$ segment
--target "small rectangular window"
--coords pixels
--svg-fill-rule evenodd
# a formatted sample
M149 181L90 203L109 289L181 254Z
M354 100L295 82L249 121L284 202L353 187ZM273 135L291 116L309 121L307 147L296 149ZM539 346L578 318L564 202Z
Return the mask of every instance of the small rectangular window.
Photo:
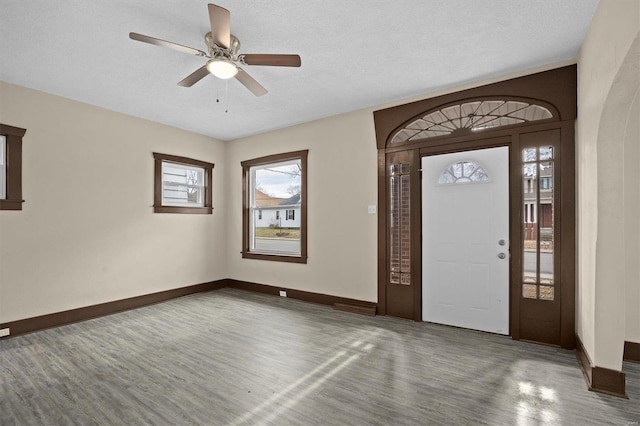
M283 154L279 154L242 162L245 199L243 199L243 258L303 263L307 262L306 249L306 178L307 150Z
M0 124L0 210L22 210L23 201L22 197L22 144L26 129Z
M154 153L155 163L155 180L154 213L211 213L212 207L212 174L213 164L183 157Z

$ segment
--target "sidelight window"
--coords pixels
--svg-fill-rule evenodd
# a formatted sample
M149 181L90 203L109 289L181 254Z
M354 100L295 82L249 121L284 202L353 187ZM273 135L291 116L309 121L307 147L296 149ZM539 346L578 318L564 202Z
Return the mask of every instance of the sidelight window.
M555 165L553 147L549 146L525 148L522 153L523 166L522 177L524 182L523 229L523 282L522 297L530 299L555 300L554 257L554 194L553 185Z
M389 181L390 189L390 284L411 285L411 231L410 220L411 216L410 211L410 165L407 163L391 164Z

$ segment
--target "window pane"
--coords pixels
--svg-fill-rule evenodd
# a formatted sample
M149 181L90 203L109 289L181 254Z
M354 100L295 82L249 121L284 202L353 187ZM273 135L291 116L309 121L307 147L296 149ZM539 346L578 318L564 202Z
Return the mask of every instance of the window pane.
M525 164L523 167L523 183L524 183L523 196L524 201L523 210L523 283L537 283L537 252L538 248L537 205L537 178L537 168L535 163L533 164Z
M179 164L162 162L162 184L163 188L162 199L162 205L169 206L200 207L204 206L204 181L205 173L203 168Z
M546 146L544 147L540 147L540 160L548 160L553 158L553 147L551 146Z
M443 185L450 184L471 183L469 182L484 183L490 181L490 179L487 173L481 165L472 161L463 161L461 162L457 162L446 167L441 173L437 181L438 184Z
M528 148L523 150L523 198L524 202L523 209L523 297L554 301L554 293L554 260L554 176L553 146L544 146L537 148Z
M400 180L399 176L392 176L390 179L390 267L391 271L400 271L400 192Z
M523 150L523 162L525 162L536 161L537 157L536 153L537 149L535 148L528 148Z
M523 287L523 297L526 298L536 299L537 297L537 286L534 284L524 284Z
M300 159L283 162L251 167L250 172L251 177L250 224L252 237L250 251L261 253L292 255L301 255L301 229L300 214L302 202L301 186L302 178L302 164Z
M540 246L540 284L554 284L554 267L553 263L554 253L554 203L553 197L554 163L550 161L540 163L540 189L539 212ZM548 300L553 300L553 291L550 295ZM542 297L542 289L540 293Z
M539 293L539 298L542 300L554 300L554 287L551 286L541 285L539 287L540 295Z
M401 175L401 207L400 212L401 216L400 220L401 224L401 271L408 274L402 274L401 283L406 284L410 284L408 273L410 273L411 259L410 205L410 175Z
M411 269L411 228L410 221L411 217L410 210L410 165L407 163L402 163L399 168L391 167L390 171L398 170L399 175L390 175L389 182L389 211L390 233L390 256L389 265L391 272L390 282L394 284L411 285L411 279L410 275Z

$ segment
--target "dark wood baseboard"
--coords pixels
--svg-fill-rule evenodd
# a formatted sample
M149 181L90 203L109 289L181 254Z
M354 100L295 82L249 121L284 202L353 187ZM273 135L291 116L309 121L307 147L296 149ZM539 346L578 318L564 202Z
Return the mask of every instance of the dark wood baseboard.
M288 298L324 305L333 306L337 309L369 315L375 315L377 304L373 302L369 302L323 294L261 284L229 279L228 286L232 288L256 292L278 296L280 291L286 291ZM335 305L338 305L345 309L341 309Z
M227 287L268 294L279 295L279 291L283 290L287 291L287 297L307 302L332 306L336 309L367 315L376 315L376 303L304 291L247 282L230 279L222 279L213 282L205 283L114 301L25 319L0 324L0 329L9 328L11 334L5 338L13 337L46 329L78 322L145 306L196 293L221 289Z
M623 372L600 367L593 365L587 352L580 338L576 334L576 356L590 391L597 392L628 399L626 392L626 376Z
M625 341L624 352L623 358L625 362L626 361L637 363L640 363L640 343Z
M5 323L0 324L0 329L9 328L11 333L7 338L55 327L69 324L124 311L169 300L191 294L219 289L227 286L227 278L217 281L183 287L135 297L54 313Z
M337 310L365 315L370 316L376 316L376 306L363 306L344 303L335 303L333 306L335 310Z

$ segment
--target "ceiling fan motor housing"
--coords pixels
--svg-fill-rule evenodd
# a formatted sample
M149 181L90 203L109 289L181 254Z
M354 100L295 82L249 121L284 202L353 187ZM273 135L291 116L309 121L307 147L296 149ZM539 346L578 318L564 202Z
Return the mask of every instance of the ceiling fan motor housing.
M210 55L213 57L222 55L234 60L237 60L237 54L240 48L240 42L238 38L232 34L230 36L230 45L228 49L222 46L218 46L218 45L214 43L212 33L208 32L205 36L205 42L209 50Z

